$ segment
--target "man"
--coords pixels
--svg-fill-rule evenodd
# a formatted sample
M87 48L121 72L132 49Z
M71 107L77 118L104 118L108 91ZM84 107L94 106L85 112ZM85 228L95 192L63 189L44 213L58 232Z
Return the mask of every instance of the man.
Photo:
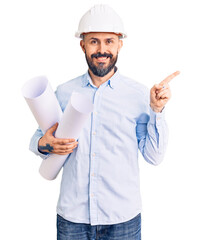
M108 5L96 5L82 17L76 36L81 38L80 45L85 55L89 68L87 73L63 84L57 88L56 95L63 111L66 106L73 90L87 95L94 103L94 110L90 118L84 127L78 141L70 139L58 139L53 136L58 124L56 124L43 135L39 128L32 138L30 145L31 150L45 159L52 153L67 155L63 170L60 195L57 208L57 240L69 239L73 240L104 239L137 240L141 239L141 202L139 181L138 148L147 162L156 165L162 161L167 143L167 129L164 117L164 108L170 97L169 81L180 72L173 73L159 84L154 85L150 92L143 85L120 74L116 66L118 54L123 45L122 38L126 37L121 19Z

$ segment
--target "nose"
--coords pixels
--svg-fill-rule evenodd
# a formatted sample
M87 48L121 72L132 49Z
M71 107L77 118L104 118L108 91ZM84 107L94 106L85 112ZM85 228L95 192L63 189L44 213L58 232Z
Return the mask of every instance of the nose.
M106 48L105 44L101 42L99 45L98 52L101 52L99 53L104 54L106 52Z

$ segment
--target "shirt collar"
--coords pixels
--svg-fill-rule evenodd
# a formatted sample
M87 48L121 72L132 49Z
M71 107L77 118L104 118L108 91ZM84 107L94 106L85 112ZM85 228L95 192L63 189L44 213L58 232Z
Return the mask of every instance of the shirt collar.
M109 85L113 90L116 84L119 84L117 83L120 76L118 68L115 67L115 72L113 76L107 81L107 85ZM90 85L95 88L97 87L93 84L93 83L88 71L87 72L84 76L83 80L82 81L82 87L90 86Z

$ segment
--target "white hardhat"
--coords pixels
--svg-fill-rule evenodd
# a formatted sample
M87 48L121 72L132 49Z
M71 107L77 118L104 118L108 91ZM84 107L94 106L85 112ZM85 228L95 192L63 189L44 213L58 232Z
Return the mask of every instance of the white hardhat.
M127 36L124 29L123 23L121 19L117 13L110 7L107 5L99 4L101 5L96 5L84 14L79 23L78 31L75 33L75 37L82 38L83 33L96 32L110 32L114 33L119 34L121 38L123 38L127 37Z

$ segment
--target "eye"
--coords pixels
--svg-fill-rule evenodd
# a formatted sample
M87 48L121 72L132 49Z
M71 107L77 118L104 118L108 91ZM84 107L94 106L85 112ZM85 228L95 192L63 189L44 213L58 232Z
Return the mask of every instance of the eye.
M114 42L110 39L108 39L107 42L107 44L110 44Z
M91 44L97 44L97 40L91 40Z

